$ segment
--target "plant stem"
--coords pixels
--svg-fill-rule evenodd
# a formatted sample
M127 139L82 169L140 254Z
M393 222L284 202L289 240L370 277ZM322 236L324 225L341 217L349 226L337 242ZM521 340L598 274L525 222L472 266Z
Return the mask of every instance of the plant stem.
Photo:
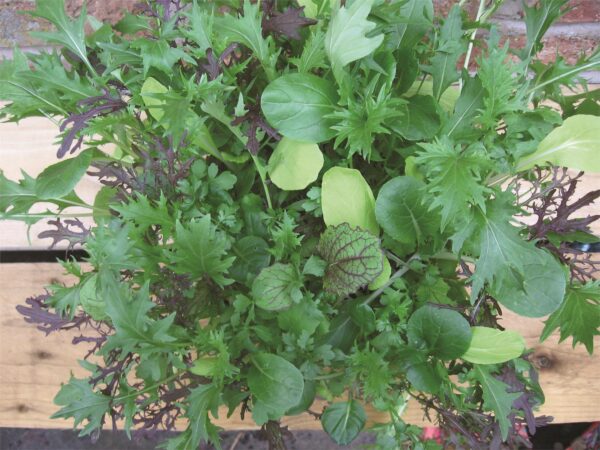
M390 286L395 282L395 280L401 277L410 270L410 262L414 260L419 259L419 254L415 254L405 262L390 278L383 286L375 291L367 298L363 304L367 305L371 303L376 299Z
M269 210L273 208L269 190L268 186L266 182L266 170L258 158L254 155L251 155L258 173L261 179L261 182L264 190L267 203Z
M468 70L469 65L473 49L474 43L478 30L478 28L475 28L471 35L468 46L467 52L465 58L464 64L463 66L465 70ZM479 21L484 13L486 0L480 0L478 9L475 21ZM463 81L461 77L460 84L460 89L462 90Z
M268 450L287 450L284 442L283 437L281 430L280 423L277 421L269 420L264 426L264 430L266 434L268 441Z

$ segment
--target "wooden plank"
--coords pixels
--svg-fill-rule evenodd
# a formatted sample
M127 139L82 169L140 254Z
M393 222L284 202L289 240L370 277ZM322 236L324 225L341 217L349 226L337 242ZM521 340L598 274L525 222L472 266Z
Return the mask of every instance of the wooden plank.
M56 125L44 118L32 118L21 121L19 125L12 123L0 123L0 167L10 179L18 179L21 169L33 176L37 175L47 166L57 161L56 156L57 146L54 142L58 133ZM27 227L20 222L14 221L0 221L0 249L9 250L20 250L29 248L42 250L47 249L50 244L50 239L37 239L39 233L48 228L44 220L35 225L27 233ZM100 186L98 181L86 175L76 189L81 198L91 204ZM600 174L587 174L577 189L580 196L594 189L600 189ZM579 210L578 217L596 214L600 214L600 201ZM600 220L592 225L592 230L595 234L600 236ZM83 218L85 224L90 226L91 220ZM66 244L62 243L58 248L64 248Z
M56 281L68 281L62 274L62 269L56 264L0 264L0 271L0 398L0 427L34 427L65 428L70 424L65 421L50 420L49 416L58 409L51 402L62 381L67 381L70 372L82 377L85 373L75 362L85 354L85 348L71 345L70 341L77 332L53 334L46 336L24 321L16 311L15 306L24 302L25 298L43 292L43 286ZM553 416L557 423L594 421L600 418L600 355L589 356L581 346L573 350L568 343L558 344L558 336L553 336L542 344L537 341L544 323L537 319L524 319L508 313L503 323L508 328L520 331L526 339L528 346L534 349L534 361L541 366L541 383L546 395L546 403L539 413ZM288 419L285 423L294 429L319 429L319 423L307 414ZM227 420L223 411L217 423L225 429L249 429L254 428L250 420L242 421L235 415ZM410 423L423 424L423 414L415 404L411 403L404 416ZM368 413L371 421L382 421L386 418L369 408ZM594 341L600 349L600 336ZM320 411L321 405L313 405L315 410Z

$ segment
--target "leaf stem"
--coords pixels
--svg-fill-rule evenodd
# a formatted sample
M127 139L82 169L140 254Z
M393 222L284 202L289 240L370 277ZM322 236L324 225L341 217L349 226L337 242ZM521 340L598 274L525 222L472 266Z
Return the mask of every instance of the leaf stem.
M130 398L134 398L151 391L169 382L174 380L180 376L182 372L178 372L154 384L139 391L134 392L123 396L115 397L113 401L116 402L120 402L126 400Z
M406 262L402 263L401 267L395 273L391 275L390 279L381 287L372 293L363 303L363 304L367 305L371 303L376 299L390 286L399 278L401 277L410 270L410 262L411 262L420 258L420 254L413 254Z
M273 209L273 207L267 182L266 177L266 170L256 155L251 155L258 172L259 176L260 176L266 199L269 209Z

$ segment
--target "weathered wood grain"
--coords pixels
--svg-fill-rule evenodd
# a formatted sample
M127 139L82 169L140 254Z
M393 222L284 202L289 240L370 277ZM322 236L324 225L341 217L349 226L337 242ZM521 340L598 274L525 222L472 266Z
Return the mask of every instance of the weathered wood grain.
M0 427L37 427L60 428L68 427L69 423L65 421L49 420L49 416L57 409L52 400L61 383L68 380L70 372L83 377L85 373L75 362L85 354L85 348L71 345L71 340L78 332L45 335L24 321L14 308L28 297L43 292L43 286L53 281L69 281L62 274L62 269L56 264L0 264ZM557 344L558 339L555 335L541 345L538 340L543 325L540 320L520 318L507 313L503 324L508 328L518 330L526 337L527 345L535 350L534 360L541 368L541 382L546 394L546 403L539 413L553 416L556 422L580 422L600 420L600 355L588 356L583 348L571 349L569 343ZM235 415L227 420L223 411L216 423L227 429L253 429L251 420L242 421ZM311 416L303 415L287 419L286 424L295 429L314 429L320 426ZM415 404L411 404L405 414L406 421L417 424L423 424L423 414ZM371 422L386 419L369 407L368 412ZM316 404L312 409L319 411L321 406ZM600 349L600 336L595 342Z

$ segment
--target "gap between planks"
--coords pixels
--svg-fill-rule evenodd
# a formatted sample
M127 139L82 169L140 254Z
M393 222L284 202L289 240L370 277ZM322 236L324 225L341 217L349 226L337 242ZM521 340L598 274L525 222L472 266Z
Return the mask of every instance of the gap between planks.
M71 372L76 376L83 376L87 373L77 366L77 360L82 358L86 350L86 346L73 346L70 342L77 333L57 333L46 336L32 325L26 323L16 311L16 305L22 304L27 297L43 292L43 287L52 282L73 282L62 274L62 267L53 263L33 264L0 264L0 427L68 428L71 422L60 420L50 420L49 416L59 409L51 402L62 382L66 382ZM542 320L522 318L506 312L502 324L507 328L519 331L525 338L528 346L534 350L532 360L541 367L540 380L546 396L546 403L538 413L555 417L555 423L600 421L600 355L589 356L581 345L573 350L569 343L558 344L558 338L555 334L543 343L539 343L539 336L543 327ZM225 410L221 410L216 424L228 430L256 429L249 418L242 422L238 414L226 419ZM285 424L292 429L320 429L320 424L312 417L306 414L286 419ZM407 422L418 425L425 425L423 413L415 403L411 402L403 417ZM384 421L386 416L367 407L370 422ZM319 412L323 407L319 405L313 405L312 410ZM595 339L596 347L600 348L600 335Z

